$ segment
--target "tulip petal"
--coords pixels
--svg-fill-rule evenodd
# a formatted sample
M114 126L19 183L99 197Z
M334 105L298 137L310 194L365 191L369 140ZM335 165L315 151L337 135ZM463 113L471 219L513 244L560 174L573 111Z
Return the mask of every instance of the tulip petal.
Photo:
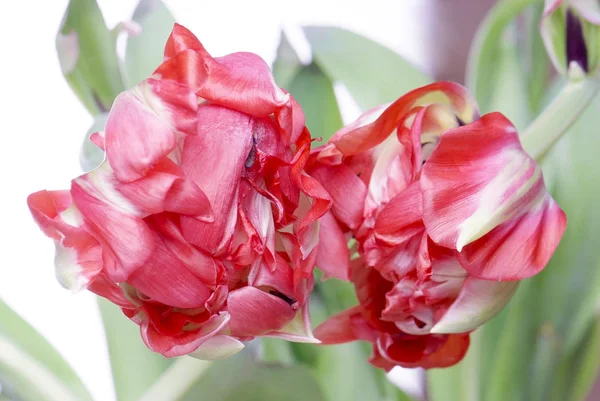
M558 245L566 228L566 215L547 193L545 198L538 207L497 227L482 238L465 246L458 256L461 265L472 275L481 279L494 280L518 280L533 276L543 269L549 261Z
M251 337L260 335L279 330L295 317L296 312L292 308L286 301L273 295L268 294L254 287L243 287L230 292L228 299L228 310L231 316L230 324L231 334L237 337Z
M356 229L362 223L364 203L367 193L367 189L364 183L351 169L344 165L337 166L319 166L314 169L310 170L309 174L319 181L331 197L333 202L332 209L333 213L337 219L351 229Z
M242 350L246 346L242 342L230 336L224 335L216 335L209 338L205 341L195 350L187 355L202 360L220 360L232 356Z
M504 259L500 265L500 259L492 257L491 252L499 252L482 241L472 247L464 259L470 261L462 266L472 274L482 279L517 279L530 276L541 270L558 243L566 222L562 213L555 205L546 191L541 170L534 160L522 149L514 126L501 113L491 113L472 124L446 132L442 136L439 144L423 167L421 179L424 209L423 219L428 233L432 240L445 247L462 251L468 246L492 231L502 235L503 241L510 241L514 248L503 247L505 254L520 255L523 259L509 259L519 263L511 265ZM527 228L517 223L523 219L535 224ZM540 233L541 228L554 229L551 232ZM483 264L478 266L472 263L475 259ZM502 242L498 237L495 246L500 246ZM524 249L525 241L532 249ZM521 241L521 247L516 246Z
M180 131L195 133L195 114L197 103L194 94L185 88L179 86L174 82L148 80L143 82L133 89L122 93L116 98L106 123L105 132L107 158L118 179L124 182L130 182L143 177L157 162L169 154L174 148L176 143L175 132Z
M174 80L193 89L200 97L220 105L240 111L258 117L264 117L276 112L280 108L290 104L290 96L282 91L276 84L268 66L260 57L252 53L239 52L216 58L211 57L208 53L191 33L181 26L176 26L167 44L165 55L168 59L155 71L154 76L163 80Z
M437 82L411 91L394 102L373 122L359 127L338 137L332 138L331 142L346 156L354 155L374 147L382 142L392 134L401 120L415 107L428 105L434 103L442 104L450 106L461 121L468 123L474 120L479 114L474 100L465 88L460 85L450 82Z
M465 333L475 329L483 324L500 312L511 299L518 286L518 281L503 282L482 280L473 277L469 277L464 283L460 293L456 299L440 320L431 328L431 333Z
M350 254L347 246L348 241L331 212L327 212L319 221L319 242L316 262L318 267L324 272L324 279L332 277L342 280L348 281L350 273Z
M143 220L138 217L139 212L136 207L115 190L112 173L109 166L105 163L98 168L72 181L71 190L73 201L82 215L89 230L102 245L104 253L104 268L109 277L116 282L125 281L129 275L143 264L150 256L155 248L156 234L151 231ZM127 237L127 241L122 240Z
M421 190L419 182L415 182L397 195L383 207L376 217L374 228L376 238L388 245L398 245L406 241L422 232L424 228L422 220L422 199Z
M232 237L237 215L239 184L246 160L253 146L252 134L253 130L253 120L248 116L236 111L209 104L200 106L198 110L198 135L186 137L181 163L181 167L187 177L195 182L207 197L212 207L215 219L213 223L206 223L190 217L182 216L181 223L184 237L191 243L212 254L222 247Z
M148 348L155 352L159 353L168 358L178 356L186 355L195 351L198 347L225 327L229 321L229 315L225 312L213 316L196 331L182 331L178 336L169 336L161 334L156 330L147 316L142 310L135 317L140 320L140 331L144 342Z
M359 340L364 340L374 342L376 341L376 334L375 330L371 329L362 314L362 308L359 306L355 306L337 314L329 318L315 329L314 333L316 338L320 340L322 344L339 344Z
M321 342L313 336L308 304L305 304L299 312L297 312L295 317L278 331L266 334L265 336L270 337L281 338L288 341L317 344Z

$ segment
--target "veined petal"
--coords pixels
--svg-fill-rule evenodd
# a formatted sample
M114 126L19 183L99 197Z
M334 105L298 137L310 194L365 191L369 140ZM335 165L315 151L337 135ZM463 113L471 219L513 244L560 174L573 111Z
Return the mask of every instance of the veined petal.
M377 215L374 227L374 232L377 239L389 245L398 245L408 240L412 237L422 232L424 228L422 220L422 201L421 188L418 180L401 192L385 205Z
M62 286L75 292L85 288L103 269L102 250L99 242L83 228L83 218L78 210L72 203L72 199L68 191L40 191L28 196L28 205L34 218L44 233L55 241L56 250L55 261L56 277Z
M180 53L186 50L194 50L199 52L206 51L195 35L189 30L183 26L177 23L175 23L172 31L168 39L165 47L164 56L165 60L171 58Z
M198 113L198 135L186 137L181 163L181 167L187 177L195 182L202 190L211 204L215 218L214 223L207 223L182 215L181 222L184 237L191 243L210 253L214 253L230 240L236 223L239 185L245 162L253 146L253 120L249 116L233 110L210 104L199 106Z
M423 167L423 172L420 180L424 198L424 222L430 236L436 243L461 251L464 246L480 238L502 223L538 208L547 194L544 184L541 169L531 157L522 149L514 126L501 113L491 113L472 124L449 131L442 136L439 144Z
M246 286L230 292L228 299L228 311L231 316L231 320L229 325L232 335L238 337L251 337L260 335L279 330L294 318L296 313L286 301L273 295L268 294L256 288ZM256 316L260 316L259 320Z
M264 117L289 104L290 96L282 91L276 84L269 68L265 62L257 54L243 52L235 53L222 57L212 58L192 33L180 26L176 26L167 44L165 55L168 59L155 71L154 76L166 80L175 80L195 91L197 95L212 102L255 116Z
M367 322L362 315L362 310L360 306L355 306L331 317L315 329L314 334L323 344L339 344L359 340L363 340L375 342L377 334L375 330L369 327Z
M284 340L295 342L310 343L317 344L321 342L313 336L308 303L306 303L301 310L297 312L295 318L283 326L283 327L277 331L266 334L265 336L286 339Z
M318 166L310 171L309 174L319 181L331 197L333 202L332 209L333 213L343 224L352 229L356 229L362 223L364 204L367 192L367 189L364 183L351 169L344 165L337 166Z
M483 280L472 277L469 277L464 283L461 291L456 299L440 320L431 328L431 333L465 333L475 329L483 324L500 312L512 297L518 286L518 281L503 282Z
M336 138L332 138L331 142L346 156L350 156L374 147L382 142L391 135L406 114L416 107L437 103L447 105L452 108L457 116L465 123L473 121L479 114L474 100L465 88L460 85L450 82L437 82L411 91L394 102L373 122L359 127Z
M244 343L230 336L219 334L209 338L205 341L194 351L187 355L202 360L219 360L227 358L235 354L240 351L245 347Z
M324 279L332 277L342 280L348 281L350 273L350 254L348 248L348 240L330 211L320 218L319 223L319 242L316 262L318 267L324 272Z
M494 280L518 280L533 276L543 269L549 261L560 241L566 227L566 215L547 193L541 203L527 212L500 225L480 239L465 246L458 256L461 265L472 275L481 279Z
M73 201L82 215L86 225L93 236L101 243L104 254L104 267L106 272L113 281L118 282L125 281L129 275L143 264L153 252L156 242L156 234L151 231L143 220L138 217L139 212L135 206L128 201L114 189L110 169L105 163L98 168L72 181L71 190ZM122 240L127 237L127 241Z
M153 351L159 353L168 358L192 353L202 344L210 338L216 335L220 330L224 328L229 321L229 314L225 312L212 316L207 322L203 323L199 330L189 331L182 331L178 336L170 336L164 335L158 332L144 311L140 311L136 317L140 322L140 329L143 340L147 347Z
M156 163L166 156L174 149L176 142L175 132L195 133L195 114L197 106L195 95L187 89L174 82L151 80L146 80L133 89L122 93L116 98L106 123L105 132L107 158L117 177L120 181L129 182L142 178Z

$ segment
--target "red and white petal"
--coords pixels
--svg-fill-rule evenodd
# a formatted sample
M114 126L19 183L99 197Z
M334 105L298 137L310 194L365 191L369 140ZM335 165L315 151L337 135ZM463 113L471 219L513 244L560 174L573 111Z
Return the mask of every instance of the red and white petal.
M102 250L98 243L88 247L83 248L65 247L56 241L55 262L55 269L56 276L60 284L65 288L75 292L79 291L87 287L92 280L101 272L103 267Z
M104 254L105 263L104 268L109 277L116 282L125 281L129 275L143 264L151 255L156 245L157 237L141 218L137 216L139 212L133 205L115 190L110 181L110 172L105 172L102 165L99 168L72 181L71 192L74 203L83 216L88 231L101 243Z
M151 80L146 80L133 89L122 93L116 98L108 118L105 129L106 147L107 158L117 177L120 181L129 182L142 178L156 163L166 156L175 148L176 142L175 132L195 133L197 100L192 92L174 82Z
M228 311L231 316L230 325L231 335L238 337L253 337L280 330L295 317L296 311L284 300L276 296L267 293L253 287L243 287L229 293L228 302Z
M319 242L316 261L317 265L324 273L324 279L332 277L342 280L348 281L350 274L350 255L348 247L348 240L330 211L319 219Z
M465 333L473 330L482 325L502 310L512 297L518 286L518 281L504 282L481 280L470 276L464 283L462 289L456 299L438 322L434 326L431 330L432 333L446 334L449 333Z
M359 305L339 313L329 318L315 329L314 334L316 338L320 340L322 344L339 344L359 340L363 340L375 342L377 337L376 331L369 326L362 314L362 309Z
M167 41L164 52L164 58L167 59L171 58L180 53L186 50L205 51L202 45L195 35L185 27L177 23L175 23L172 31Z
M236 111L215 105L208 104L198 107L198 135L186 137L181 163L181 167L187 177L195 182L202 190L207 197L213 209L214 222L208 223L189 217L183 216L181 220L184 237L191 243L210 253L214 253L230 240L237 219L238 192L244 164L253 146L253 121L251 117Z
M509 240L512 244L529 239L527 246L533 246L533 255L514 266L503 260L504 270L498 265L493 270L488 266L490 255L479 254L477 260L482 265L476 266L472 263L463 264L466 270L477 277L487 279L516 279L530 276L541 270L540 262L546 263L562 235L566 221L564 215L551 199L546 191L540 167L521 147L515 127L500 113L491 113L472 124L449 131L442 135L440 142L424 166L420 182L423 191L424 221L428 233L432 240L443 246L461 251L494 230L502 233L503 237L494 243L496 247ZM507 229L504 224L515 224L523 218L554 231L536 234L536 226ZM486 241L479 241L477 249L481 250L486 246ZM519 253L511 250L512 255ZM473 256L466 258L473 260Z
M293 97L289 94L289 102L275 112L276 119L284 135L284 139L288 142L295 143L298 139L305 127L305 115L301 107ZM287 94L283 89L282 91Z
M163 304L179 308L194 308L203 307L205 303L212 294L211 290L200 274L196 274L195 270L202 270L215 271L214 263L211 258L207 257L203 266L188 266L173 254L165 242L159 240L156 244L154 251L145 263L128 277L127 282L148 297Z
M199 330L191 331L182 331L179 335L173 336L164 335L157 331L144 312L140 311L136 317L140 322L140 329L143 341L150 350L159 353L168 358L178 356L186 355L195 351L203 343L214 336L226 326L229 321L229 315L225 312L212 316L208 321L203 324Z
M367 189L363 181L348 167L344 165L334 166L326 166L322 165L315 168L309 171L310 175L317 179L329 194L333 202L332 209L333 213L340 222L352 229L358 228L362 222L363 216L364 203L366 198Z
M241 351L245 347L244 343L231 336L221 334L217 334L209 338L205 341L195 350L187 355L202 360L219 360L227 358Z
M398 245L423 232L424 227L422 220L422 199L421 190L419 182L414 182L388 202L377 215L374 227L374 233L376 238L388 245Z
M264 263L252 270L248 276L248 284L263 291L272 293L276 292L283 295L288 298L288 301L292 303L296 302L296 297L293 279L293 270L288 262L278 255L276 255L276 264L274 270L271 270L270 266Z
M460 85L450 82L437 82L411 91L394 102L372 123L363 125L332 140L338 149L346 156L354 155L374 147L382 142L391 135L401 120L415 107L438 103L451 107L456 115L465 123L471 123L478 115L476 103L466 89Z
M308 303L303 306L301 310L297 312L293 320L284 325L281 329L267 334L264 336L271 337L280 338L288 341L297 342L317 344L321 342L313 336L312 330L308 304Z
M546 194L542 202L538 205L520 216L503 223L481 238L465 246L459 254L458 258L462 266L472 275L481 279L494 280L518 280L533 276L543 269L549 261L559 244L566 227L566 216L550 195Z

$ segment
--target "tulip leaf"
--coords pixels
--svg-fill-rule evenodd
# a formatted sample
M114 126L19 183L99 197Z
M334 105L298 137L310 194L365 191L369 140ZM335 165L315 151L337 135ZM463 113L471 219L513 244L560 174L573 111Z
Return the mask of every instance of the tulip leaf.
M495 85L500 81L497 75L497 55L501 50L501 45L506 27L528 6L539 0L500 0L489 12L478 29L470 50L466 77L467 85L474 95L482 110L490 110L490 101L494 93Z
M181 396L171 400L184 401L195 401L199 400L218 401L325 401L319 385L309 370L302 366L285 366L275 363L263 363L255 361L246 351L225 360L215 362L201 375L197 381L186 389ZM199 364L205 361L191 361Z
M96 116L92 125L85 135L80 152L80 165L83 171L87 172L92 170L99 166L103 162L105 155L104 151L90 140L90 135L97 132L103 131L108 117L108 113L103 113Z
M529 104L529 109L535 114L540 112L546 91L548 79L550 75L550 61L539 30L540 22L543 12L544 4L540 2L525 11L525 25L526 35L523 41L522 55L521 59L525 61L527 80L527 84Z
M125 71L129 85L133 86L151 76L153 72L163 60L163 52L164 46L173 28L175 19L169 10L161 0L140 0L138 5L133 14L132 20L139 24L142 30L138 35L128 35L125 59Z
M71 0L64 16L56 41L57 49L63 72L72 89L92 115L109 110L116 95L124 90L124 86L114 37L107 27L96 0Z
M133 401L138 399L163 373L171 365L172 360L166 358L149 350L143 342L140 333L139 326L126 318L118 307L103 298L98 298L99 305L103 321L107 340L114 383L118 401Z
M287 89L289 85L299 71L302 67L302 63L284 31L281 31L280 40L277 51L277 55L272 68L272 72L276 82L281 87Z
M82 382L73 370L48 341L4 303L0 299L0 383L3 394L8 394L13 400L28 401L89 401L93 399Z
M303 66L291 81L289 85L289 91L296 100L302 107L304 111L306 119L306 125L314 138L322 138L321 142L314 142L315 146L325 143L335 132L343 126L343 123L331 81L321 70L318 65L313 63L307 66Z
M312 49L314 62L326 73L333 82L339 82L345 85L361 109L366 110L380 104L393 101L408 91L432 81L425 74L398 54L382 45L357 34L337 27L307 26L304 31Z

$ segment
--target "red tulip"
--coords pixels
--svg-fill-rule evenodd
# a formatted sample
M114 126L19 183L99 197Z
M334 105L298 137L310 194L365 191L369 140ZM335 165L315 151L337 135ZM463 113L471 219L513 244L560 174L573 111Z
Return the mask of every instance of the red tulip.
M317 253L318 220L330 207L329 196L319 183L302 171L310 152L311 137L304 125L304 113L291 96L277 87L265 62L253 53L237 53L219 58L211 57L192 33L176 24L165 48L165 61L148 80L116 97L107 121L104 138L97 133L91 138L106 151L106 159L99 167L73 180L70 191L38 192L28 198L31 213L44 232L57 243L56 271L62 285L75 290L86 288L120 306L126 315L140 325L142 338L150 349L169 357L186 354L212 359L228 356L243 348L243 342L258 336L276 336L295 341L314 342L309 321L307 298L313 286L312 274Z
M361 339L374 343L375 354L371 362L380 367L404 366L443 367L458 363L468 348L468 332L478 327L501 310L515 292L518 281L538 273L548 262L559 242L566 225L565 215L546 190L540 167L522 148L514 126L501 114L493 113L479 117L474 101L462 86L443 81L414 90L391 104L371 110L337 133L327 145L313 151L308 170L331 194L333 206L321 223L321 249L341 249L350 237L356 238L358 255L355 259L336 260L319 255L317 265L330 270L348 269L361 305L329 320L316 330L316 336L326 344Z

